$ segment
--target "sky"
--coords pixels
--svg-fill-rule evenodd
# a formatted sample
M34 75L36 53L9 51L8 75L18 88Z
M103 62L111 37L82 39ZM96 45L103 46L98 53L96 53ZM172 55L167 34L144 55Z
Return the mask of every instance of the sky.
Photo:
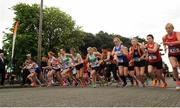
M166 23L171 22L174 26L176 31L180 30L180 0L44 0L44 7L49 7L53 6L58 8L63 11L72 16L78 26L81 26L84 31L89 32L95 34L102 30L109 33L119 34L126 37L133 37L137 35L144 39L148 34L153 34L156 42L161 43L162 41L162 37L166 34L165 27ZM14 5L20 2L29 4L36 3L40 3L40 0L0 0L0 49L3 45L2 46L3 35L3 31L8 32L7 28L12 27L13 19L15 15L13 11L10 8ZM163 60L170 66L167 54L163 55Z

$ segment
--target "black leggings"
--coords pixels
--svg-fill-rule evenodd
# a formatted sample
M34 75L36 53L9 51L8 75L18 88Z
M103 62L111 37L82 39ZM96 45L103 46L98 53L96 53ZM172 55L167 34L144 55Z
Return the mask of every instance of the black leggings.
M107 69L106 76L108 80L109 81L110 81L111 71L112 71L114 79L117 81L119 80L118 76L117 75L117 68L116 64L107 64Z

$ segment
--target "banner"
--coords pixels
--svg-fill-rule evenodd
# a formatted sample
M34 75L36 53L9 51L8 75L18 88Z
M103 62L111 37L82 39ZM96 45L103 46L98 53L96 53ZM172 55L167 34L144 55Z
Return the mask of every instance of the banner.
M13 32L13 39L12 50L12 54L11 59L13 60L14 55L15 43L16 39L16 35L17 29L19 25L19 21L18 20L15 24Z

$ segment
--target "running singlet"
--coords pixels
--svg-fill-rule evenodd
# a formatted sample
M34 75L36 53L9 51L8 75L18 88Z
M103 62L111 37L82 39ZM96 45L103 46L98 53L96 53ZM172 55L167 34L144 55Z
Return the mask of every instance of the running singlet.
M156 52L152 52L148 51L148 60L150 63L153 62L158 62L162 60L159 50L159 48ZM149 49L153 49L155 44L147 44L147 46Z
M100 65L96 63L98 62L98 61L96 56L93 54L92 55L88 54L88 58L89 62L91 65L91 67L98 67Z
M176 56L176 55L180 55L180 45L175 45L171 46L168 46L169 51L169 55ZM177 33L175 32L173 32L173 34L172 38L169 38L167 33L165 36L165 42L173 42L177 41Z
M115 45L115 54L117 55L118 59L117 61L120 63L123 63L124 62L123 58L124 58L121 48L122 48L122 46L118 46L117 48Z
M48 60L48 61L52 67L52 69L56 69L54 70L59 69L60 69L60 66L58 62L58 61L59 60L54 57L52 57L52 58Z
M54 59L54 61L52 63L52 68L55 70L57 70L61 68L60 64L59 63L58 59Z
M140 61L141 53L140 55L141 50L140 52L140 47L137 48L131 47L131 49L133 53L133 59L135 62L139 62Z
M66 69L69 67L70 59L69 57L65 55L66 56L61 56L61 60L63 65L63 68Z
M36 72L35 71L38 67L38 66L35 62L31 62L33 63L29 63L27 66L27 68L32 74L32 72Z
M78 63L78 57L80 57L81 61L82 64L83 62L81 55L78 53L74 56L73 57L73 62L74 64Z

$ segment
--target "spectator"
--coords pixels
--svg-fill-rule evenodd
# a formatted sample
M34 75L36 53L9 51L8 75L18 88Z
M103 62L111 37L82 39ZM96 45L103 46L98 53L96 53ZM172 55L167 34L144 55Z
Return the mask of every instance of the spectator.
M4 86L5 76L5 66L6 64L4 54L3 52L0 52L0 67L1 81L1 85Z

